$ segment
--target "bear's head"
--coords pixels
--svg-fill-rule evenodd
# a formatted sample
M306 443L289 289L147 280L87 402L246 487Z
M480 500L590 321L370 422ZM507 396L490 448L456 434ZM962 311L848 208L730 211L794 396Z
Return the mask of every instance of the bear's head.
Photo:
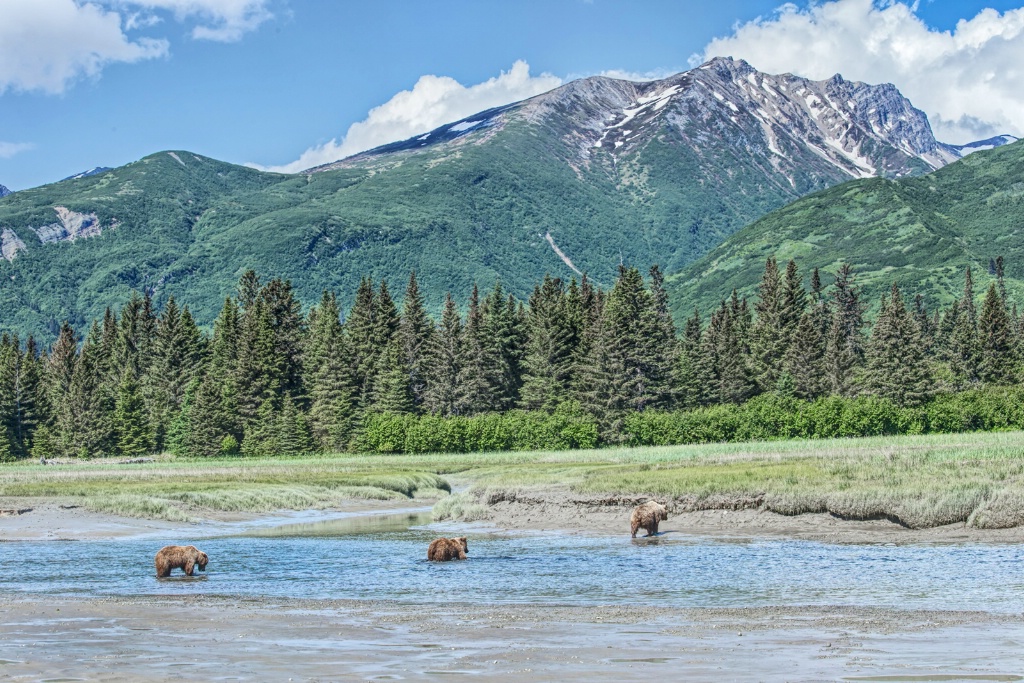
M204 571L208 563L208 555L204 552L197 550L196 564L200 571Z
M461 546L464 552L468 553L468 548L467 537L461 537L456 539L455 539Z

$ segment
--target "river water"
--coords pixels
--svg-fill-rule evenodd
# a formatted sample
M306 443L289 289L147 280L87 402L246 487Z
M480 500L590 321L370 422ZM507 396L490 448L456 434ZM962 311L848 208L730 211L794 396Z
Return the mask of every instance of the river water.
M988 544L936 545L837 545L791 540L719 541L668 533L652 539L555 533L497 533L466 527L433 527L423 514L402 514L255 529L241 535L206 538L155 538L126 540L9 542L0 544L0 593L91 597L207 594L246 597L325 599L386 599L414 603L473 601L485 603L545 603L575 605L636 604L687 607L747 607L767 605L840 605L1024 613L1024 550L1020 546ZM165 544L195 544L211 556L205 575L157 580L153 567L153 554ZM439 535L468 535L469 561L431 564L425 559L428 542Z

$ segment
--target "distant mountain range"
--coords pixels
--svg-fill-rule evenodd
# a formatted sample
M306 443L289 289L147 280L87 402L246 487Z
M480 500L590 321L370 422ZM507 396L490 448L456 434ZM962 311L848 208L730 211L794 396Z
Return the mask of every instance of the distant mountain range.
M191 304L200 322L209 323L245 268L290 278L305 302L313 301L326 286L350 298L362 274L389 279L396 289L414 268L432 306L439 307L445 289L465 293L475 281L486 287L496 280L522 298L546 272L565 277L585 272L602 284L610 284L620 263L660 264L669 272L678 272L717 247L742 227L801 197L856 178L910 178L934 171L980 148L1010 141L1008 136L957 147L936 141L926 117L891 85L869 85L836 77L823 81L760 73L743 61L721 58L664 80L641 83L597 77L578 80L529 100L480 113L412 138L294 175L263 173L182 151L161 152L120 168L90 172L48 186L20 191L0 202L0 313L5 325L20 332L54 330L65 317L78 326L124 300L132 290L151 290L159 304L171 294Z

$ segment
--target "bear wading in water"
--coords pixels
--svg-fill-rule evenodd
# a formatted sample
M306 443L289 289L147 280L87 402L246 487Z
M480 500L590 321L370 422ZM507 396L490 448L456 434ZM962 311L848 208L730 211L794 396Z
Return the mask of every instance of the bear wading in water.
M438 561L463 560L467 559L468 547L466 536L458 538L439 538L432 541L428 549L427 558L431 561Z
M638 529L642 528L646 530L648 536L657 535L659 522L667 519L667 511L666 507L655 501L649 501L634 508L630 517L631 533L632 537L636 538Z
M155 561L156 572L158 577L169 577L173 568L180 568L189 576L194 575L194 570L197 566L200 571L204 571L208 563L208 555L193 546L183 546L171 545L163 548L156 554Z

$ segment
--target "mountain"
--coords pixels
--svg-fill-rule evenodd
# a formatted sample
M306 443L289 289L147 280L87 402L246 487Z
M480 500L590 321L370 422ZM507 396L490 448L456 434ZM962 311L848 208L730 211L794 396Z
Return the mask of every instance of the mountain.
M780 263L794 258L806 278L815 266L833 274L842 261L851 263L869 304L874 305L894 280L899 282L908 299L920 292L930 308L947 304L961 294L965 266L972 267L979 298L991 279L993 259L1005 257L1007 288L1017 296L1024 292L1024 140L986 151L977 152L930 175L896 180L870 179L851 182L805 197L745 227L706 255L667 280L677 318L690 314L696 305L705 314L735 287L741 295L754 296L767 257L776 255Z
M432 306L439 307L445 289L466 293L475 281L487 288L497 279L522 298L545 273L567 276L585 271L600 283L610 284L620 263L659 264L668 272L679 270L711 250L741 227L796 199L853 178L876 176L895 178L924 174L960 157L959 151L935 140L926 117L892 86L849 82L839 76L823 81L760 73L743 61L720 58L665 80L641 83L597 77L578 80L529 100L480 113L415 137L293 176L258 172L183 151L160 152L123 167L17 193L0 204L0 318L7 329L52 332L64 318L79 326L141 288L152 291L158 304L171 295L190 304L201 324L209 324L244 269L291 278L304 302L318 299L321 288L333 288L348 302L363 274L390 279L394 289L414 268Z
M64 180L74 180L104 173L113 169L107 167L95 167L88 170L65 178Z
M0 185L0 198L4 197L13 193L13 192L6 187L2 185Z
M956 154L961 157L976 151L983 151L1015 142L1019 139L1014 136L1010 135L1001 135L982 140L973 142L963 145L947 145L946 147L950 149Z

